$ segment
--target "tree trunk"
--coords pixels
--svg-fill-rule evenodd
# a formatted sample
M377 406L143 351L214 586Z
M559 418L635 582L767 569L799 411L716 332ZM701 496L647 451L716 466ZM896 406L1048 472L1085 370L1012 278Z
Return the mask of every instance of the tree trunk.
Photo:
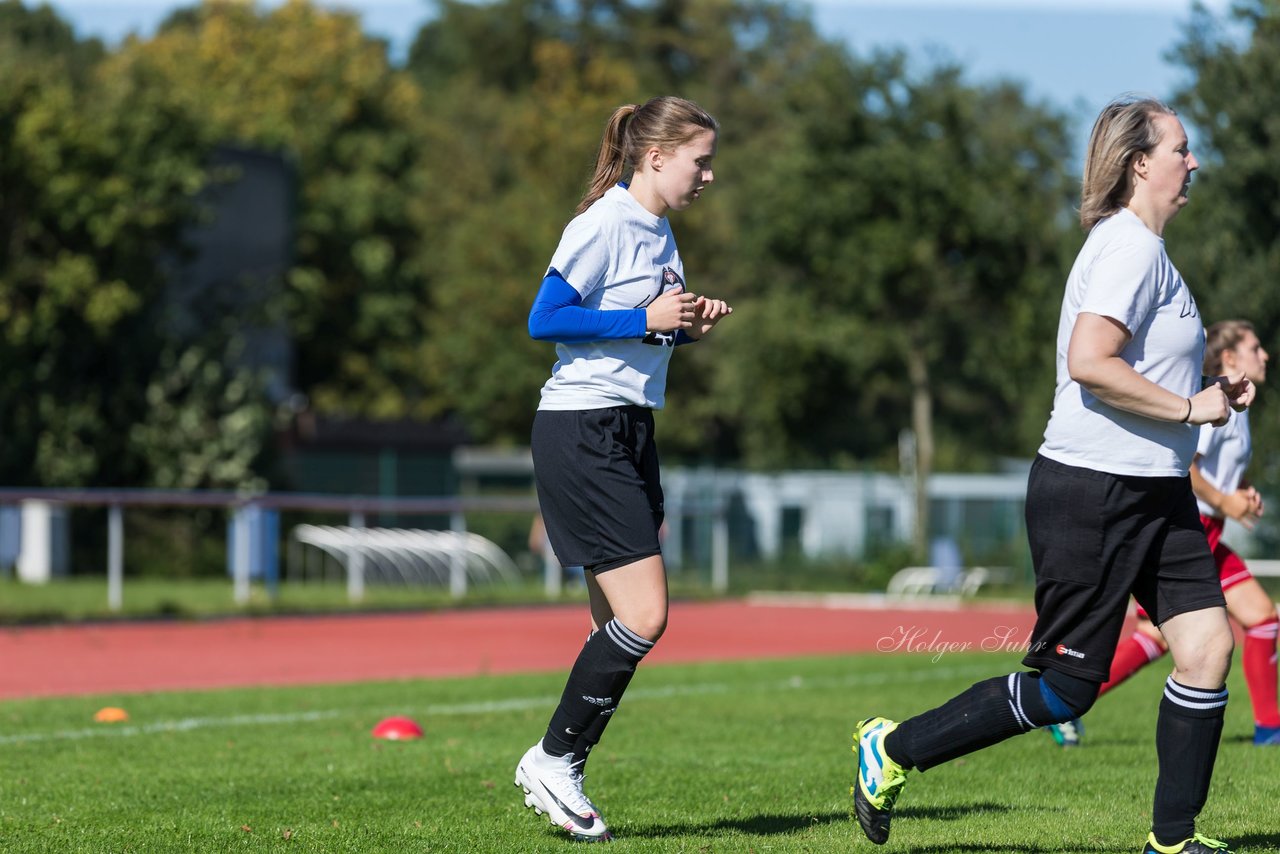
M929 384L929 370L922 348L913 346L907 354L908 375L911 387L911 410L912 426L916 439L915 445L916 455L914 470L916 515L913 543L915 550L926 561L928 553L929 510L928 479L932 471L934 452L934 443L932 431L932 399Z

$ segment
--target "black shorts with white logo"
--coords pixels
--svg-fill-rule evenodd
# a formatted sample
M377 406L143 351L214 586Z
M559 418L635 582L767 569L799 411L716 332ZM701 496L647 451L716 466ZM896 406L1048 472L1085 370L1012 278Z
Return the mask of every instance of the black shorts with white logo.
M558 560L565 566L582 566L597 573L660 553L659 530L665 517L652 410L637 406L621 406L591 410L540 410L535 414L531 443L537 491L547 533Z
M1030 472L1026 503L1026 520L1036 578L1035 599L1037 618L1024 664L1105 682L1124 621L1131 592L1157 625L1178 614L1225 604L1216 567L1199 517L1189 477L1148 477L1117 475L1061 464L1038 455Z

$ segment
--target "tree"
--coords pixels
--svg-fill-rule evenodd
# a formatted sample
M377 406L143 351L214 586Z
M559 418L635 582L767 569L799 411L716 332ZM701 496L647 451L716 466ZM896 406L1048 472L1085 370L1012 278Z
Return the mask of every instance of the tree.
M124 90L83 64L97 49L77 44L41 9L25 20L6 6L0 53L0 321L5 327L0 356L9 368L0 379L0 469L8 483L39 485L137 484L149 480L147 458L129 448L128 427L146 416L142 390L155 371L159 342L158 309L166 280L159 261L177 245L205 177L190 123L147 98L126 100ZM23 34L46 33L33 42Z
M1174 97L1174 104L1192 127L1193 150L1203 163L1193 177L1189 204L1166 231L1171 256L1195 293L1205 324L1234 317L1252 320L1265 347L1274 352L1280 349L1280 305L1276 284L1280 279L1280 247L1275 238L1280 229L1280 95L1274 83L1280 70L1280 4L1273 0L1249 0L1236 3L1229 14L1219 18L1200 6L1195 11L1175 56L1191 71L1191 84ZM1280 485L1280 431L1270 414L1269 391L1260 395L1251 424L1258 450L1251 476L1263 487Z
M742 189L744 259L770 284L769 293L725 331L728 355L716 364L722 405L746 413L742 426L744 455L756 465L831 464L894 454L899 432L909 426L915 437L920 521L928 518L922 485L935 465L938 431L949 447L948 465L963 464L960 453L986 458L1025 449L1024 413L1030 410L1042 429L1053 385L1041 378L1052 361L1052 338L1065 269L1059 256L1069 199L1063 169L1067 144L1064 118L1029 103L1014 85L966 86L957 68L935 68L917 81L906 73L899 56L882 56L865 86L852 79L827 92L824 108L800 114L796 143L783 149ZM920 524L918 546L928 530Z
M93 69L105 54L104 46L96 39L78 40L71 26L48 5L28 6L19 0L0 0L0 46L10 59L22 58L24 64L56 64L69 79L78 85L84 85Z
M424 184L422 117L428 106L412 78L390 66L384 43L363 33L355 15L325 11L302 0L292 0L267 12L239 3L207 3L174 13L152 40L128 42L106 68L135 88L162 91L169 104L197 123L204 144L232 143L286 155L295 165L299 180L293 266L288 276L285 315L296 349L296 384L318 412L381 418L403 417L420 412L430 381L414 358L432 302L430 264L417 253L436 189Z

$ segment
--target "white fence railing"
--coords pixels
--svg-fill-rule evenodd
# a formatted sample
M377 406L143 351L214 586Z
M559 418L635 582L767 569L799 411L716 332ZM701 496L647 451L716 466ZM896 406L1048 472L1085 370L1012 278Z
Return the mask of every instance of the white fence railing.
M21 506L23 514L43 518L53 508L65 506L101 507L107 509L107 597L110 610L122 609L125 553L125 510L133 508L220 508L229 512L228 553L235 602L243 604L250 600L255 540L255 518L262 511L318 511L346 515L347 526L300 525L289 539L290 548L319 550L338 563L345 574L349 598L362 598L366 580L445 579L454 598L464 597L471 582L509 581L519 575L516 565L498 545L467 530L467 515L483 513L512 513L531 518L539 511L535 497L383 497L286 493L246 494L214 491L0 488L0 504ZM728 588L728 540L724 505L719 502L705 502L693 510L712 519L711 576L713 588L722 592ZM22 537L20 561L36 567L35 577L19 578L37 582L49 580L55 547L51 537ZM365 519L371 516L392 517L434 516L448 518L448 530L368 528ZM549 598L561 592L563 569L551 559L543 565L544 585ZM294 560L305 560L295 551Z
M492 541L471 532L389 528L362 528L305 524L294 527L290 533L288 577L308 577L308 555L313 552L323 560L330 559L338 564L346 578L349 597L356 601L363 596L364 584L369 580L407 584L447 584L456 595L464 594L469 583L515 582L519 576L518 568L508 555Z

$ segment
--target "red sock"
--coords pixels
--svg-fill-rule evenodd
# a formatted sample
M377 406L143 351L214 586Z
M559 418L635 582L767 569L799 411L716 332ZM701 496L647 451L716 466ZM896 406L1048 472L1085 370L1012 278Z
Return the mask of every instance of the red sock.
M1113 660L1108 681L1100 688L1099 697L1127 679L1147 664L1163 656L1166 650L1159 644L1141 632L1135 631L1131 636L1121 641L1118 645Z
M1269 727L1280 726L1280 710L1277 706L1277 635L1280 628L1280 621L1273 617L1268 620L1246 629L1243 650L1243 669L1253 709L1256 724Z

